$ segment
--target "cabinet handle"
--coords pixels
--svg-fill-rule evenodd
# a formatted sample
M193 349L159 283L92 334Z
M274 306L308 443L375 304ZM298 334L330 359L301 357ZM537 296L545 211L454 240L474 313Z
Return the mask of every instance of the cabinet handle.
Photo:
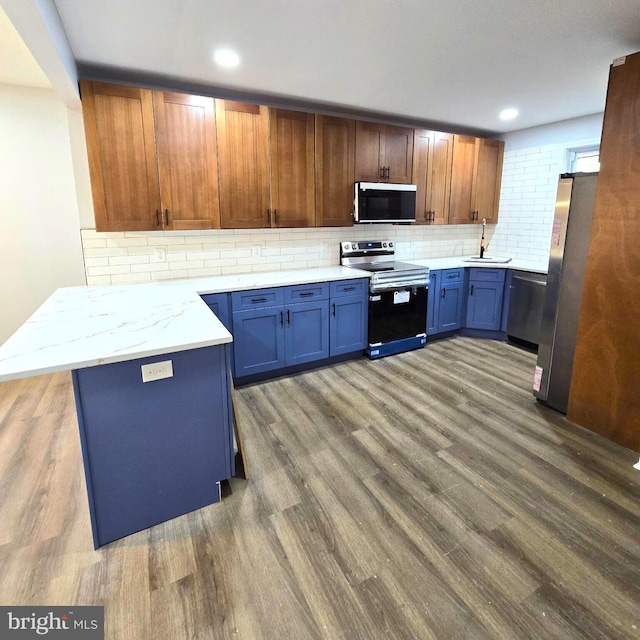
M162 225L161 214L159 210L157 208L156 210L156 216L157 226L159 227Z
M169 210L167 209L165 209L165 217L166 225L169 225L170 223L170 219Z
M356 287L354 286L348 286L350 287L345 287L344 286L343 291L352 291L356 289Z
M384 179L384 167L380 167L379 172L379 176L381 180Z
M284 326L284 312L282 311L280 311L280 322L281 326Z
M274 209L274 215L275 223L277 226L278 222L278 210L276 209Z
M441 296L443 300L446 296L446 288L443 288L442 290L442 294Z
M268 223L270 226L272 222L271 210L269 209L267 209Z
M336 305L334 302L332 306L333 307L332 312L332 314L335 318L336 314Z
M303 292L299 294L299 297L309 297L314 295L313 292Z
M263 298L252 298L251 301L253 303L263 303L267 301L267 298L265 297L261 297Z
M287 323L290 324L291 324L290 317L290 311L288 308L287 313Z
M470 290L470 295L473 296L474 292L474 285L471 285Z
M390 177L390 167L387 166L386 169L386 179L389 179Z

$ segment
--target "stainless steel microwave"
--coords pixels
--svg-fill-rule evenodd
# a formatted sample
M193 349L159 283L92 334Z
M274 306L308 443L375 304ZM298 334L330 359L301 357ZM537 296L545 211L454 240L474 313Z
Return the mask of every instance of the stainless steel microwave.
M416 216L416 185L366 182L355 182L354 219L356 223L406 223L415 222Z

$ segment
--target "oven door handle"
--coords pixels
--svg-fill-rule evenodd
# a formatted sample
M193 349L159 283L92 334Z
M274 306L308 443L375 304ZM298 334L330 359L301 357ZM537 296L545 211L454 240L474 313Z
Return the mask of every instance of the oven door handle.
M389 291L398 291L419 288L427 288L428 280L416 280L418 281L398 284L384 283L374 285L370 285L370 293L379 293Z

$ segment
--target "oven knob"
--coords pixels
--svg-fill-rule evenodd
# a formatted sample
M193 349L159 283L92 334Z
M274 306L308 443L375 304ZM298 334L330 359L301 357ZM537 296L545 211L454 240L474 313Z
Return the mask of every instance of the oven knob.
M382 248L386 248L387 247L387 243L385 242L384 241L382 245L384 247Z
M393 242L389 242L389 246L391 249L394 245L393 244Z
M357 250L357 244L353 243L355 244L352 244L352 250Z

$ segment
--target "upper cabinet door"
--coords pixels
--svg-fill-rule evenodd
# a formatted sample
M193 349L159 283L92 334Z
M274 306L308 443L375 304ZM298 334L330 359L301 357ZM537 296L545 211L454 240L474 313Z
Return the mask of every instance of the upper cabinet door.
M353 226L354 183L355 179L355 120L321 115L315 115L316 150L315 159L316 181L316 226Z
M255 228L271 226L272 214L270 203L270 188L268 138L268 108L264 106L216 99L216 123L217 127L220 192L221 226L225 228Z
M384 142L386 125L375 123L356 121L356 154L355 167L356 181L371 182L377 182L384 179L383 163L384 153Z
M382 163L385 168L386 181L391 183L406 184L410 184L412 177L413 149L413 129L387 125L384 140L384 158Z
M155 146L152 95L151 91L133 87L127 87L82 80L80 84L96 225L98 231L156 230L162 227L161 208Z
M427 190L430 195L431 224L445 224L449 222L452 165L453 161L453 134L434 132L433 134L428 172Z
M414 135L414 152L412 181L417 186L416 197L416 223L421 224L431 223L430 193L427 186L430 164L431 164L430 157L432 154L434 132L427 130L415 130Z
M504 142L490 139L478 139L474 189L474 208L477 212L477 221L481 222L485 218L488 224L497 222L501 182L504 147Z
M472 136L454 135L453 156L449 220L450 224L472 223L476 221L473 203L473 190L476 149L476 138Z
M413 155L413 129L376 123L357 121L356 126L356 181L385 182L407 184L411 183Z
M314 114L280 109L269 109L271 176L272 225L278 227L309 227L315 225L314 168Z
M165 92L154 92L153 97L163 220L166 229L207 229L220 227L215 117L214 102L212 98Z

